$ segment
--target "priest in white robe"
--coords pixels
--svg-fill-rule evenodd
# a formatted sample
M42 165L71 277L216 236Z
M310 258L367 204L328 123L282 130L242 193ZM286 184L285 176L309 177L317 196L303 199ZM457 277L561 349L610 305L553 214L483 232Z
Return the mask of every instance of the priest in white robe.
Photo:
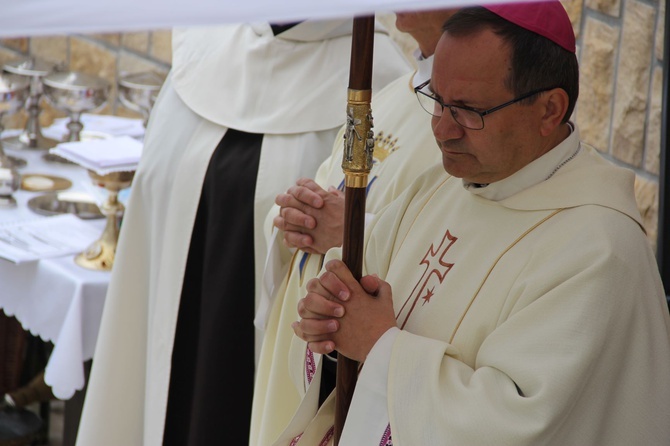
M430 87L418 92L432 116L432 126L444 163L421 176L404 194L379 213L367 230L363 279L358 283L331 249L322 274L307 285L308 294L299 302L293 349L302 360L290 365L298 369L305 367L307 349L323 355L335 351L363 363L340 441L341 445L514 445L580 445L617 446L670 444L670 386L666 385L670 361L670 319L658 268L637 209L633 190L634 174L603 159L597 151L580 142L578 129L568 120L577 98L578 74L572 25L559 1L466 8L449 19L437 48ZM276 445L332 445L334 393L319 407L314 382Z

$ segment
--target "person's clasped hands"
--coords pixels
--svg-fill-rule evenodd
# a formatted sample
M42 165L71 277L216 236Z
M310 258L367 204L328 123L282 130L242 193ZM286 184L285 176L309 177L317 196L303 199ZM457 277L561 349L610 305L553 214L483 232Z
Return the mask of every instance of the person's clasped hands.
M284 232L283 240L286 246L299 249L312 254L324 254L328 249L342 245L342 230L344 222L344 193L332 187L326 191L311 179L301 178L285 193L277 195L275 202L280 208L280 212L273 220L273 225Z
M397 326L393 306L391 285L374 275L363 276L358 283L342 260L331 260L325 264L325 272L307 283L307 295L298 302L298 314L302 319L293 323L292 327L296 335L308 343L309 349L316 353L327 354L335 350L349 358L363 363L368 354L380 337L389 329Z

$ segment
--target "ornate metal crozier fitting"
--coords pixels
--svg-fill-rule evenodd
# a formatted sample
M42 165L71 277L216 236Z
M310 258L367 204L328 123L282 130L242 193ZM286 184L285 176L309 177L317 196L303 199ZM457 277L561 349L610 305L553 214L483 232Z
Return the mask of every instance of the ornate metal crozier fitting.
M347 120L344 138L344 150L342 168L345 175L345 186L353 188L365 188L367 184L367 177L371 169L374 146L373 121L370 104L371 100L371 90L356 90L348 89Z

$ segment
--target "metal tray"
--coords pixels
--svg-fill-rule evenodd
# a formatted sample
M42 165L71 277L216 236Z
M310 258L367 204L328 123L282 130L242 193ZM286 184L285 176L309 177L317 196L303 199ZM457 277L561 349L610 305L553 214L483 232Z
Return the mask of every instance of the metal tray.
M70 213L75 215L82 219L94 219L105 218L98 206L93 202L80 200L75 194L60 194L52 192L34 197L29 200L27 204L31 210L41 215L51 216L61 214Z

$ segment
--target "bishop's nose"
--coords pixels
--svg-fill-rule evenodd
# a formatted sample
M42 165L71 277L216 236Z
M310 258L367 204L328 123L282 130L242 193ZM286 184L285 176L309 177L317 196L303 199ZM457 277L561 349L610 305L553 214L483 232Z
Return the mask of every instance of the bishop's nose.
M439 141L446 141L463 137L464 133L464 128L459 124L455 120L448 108L445 107L445 109L441 117L437 117L433 116L432 121L432 127L435 138Z

